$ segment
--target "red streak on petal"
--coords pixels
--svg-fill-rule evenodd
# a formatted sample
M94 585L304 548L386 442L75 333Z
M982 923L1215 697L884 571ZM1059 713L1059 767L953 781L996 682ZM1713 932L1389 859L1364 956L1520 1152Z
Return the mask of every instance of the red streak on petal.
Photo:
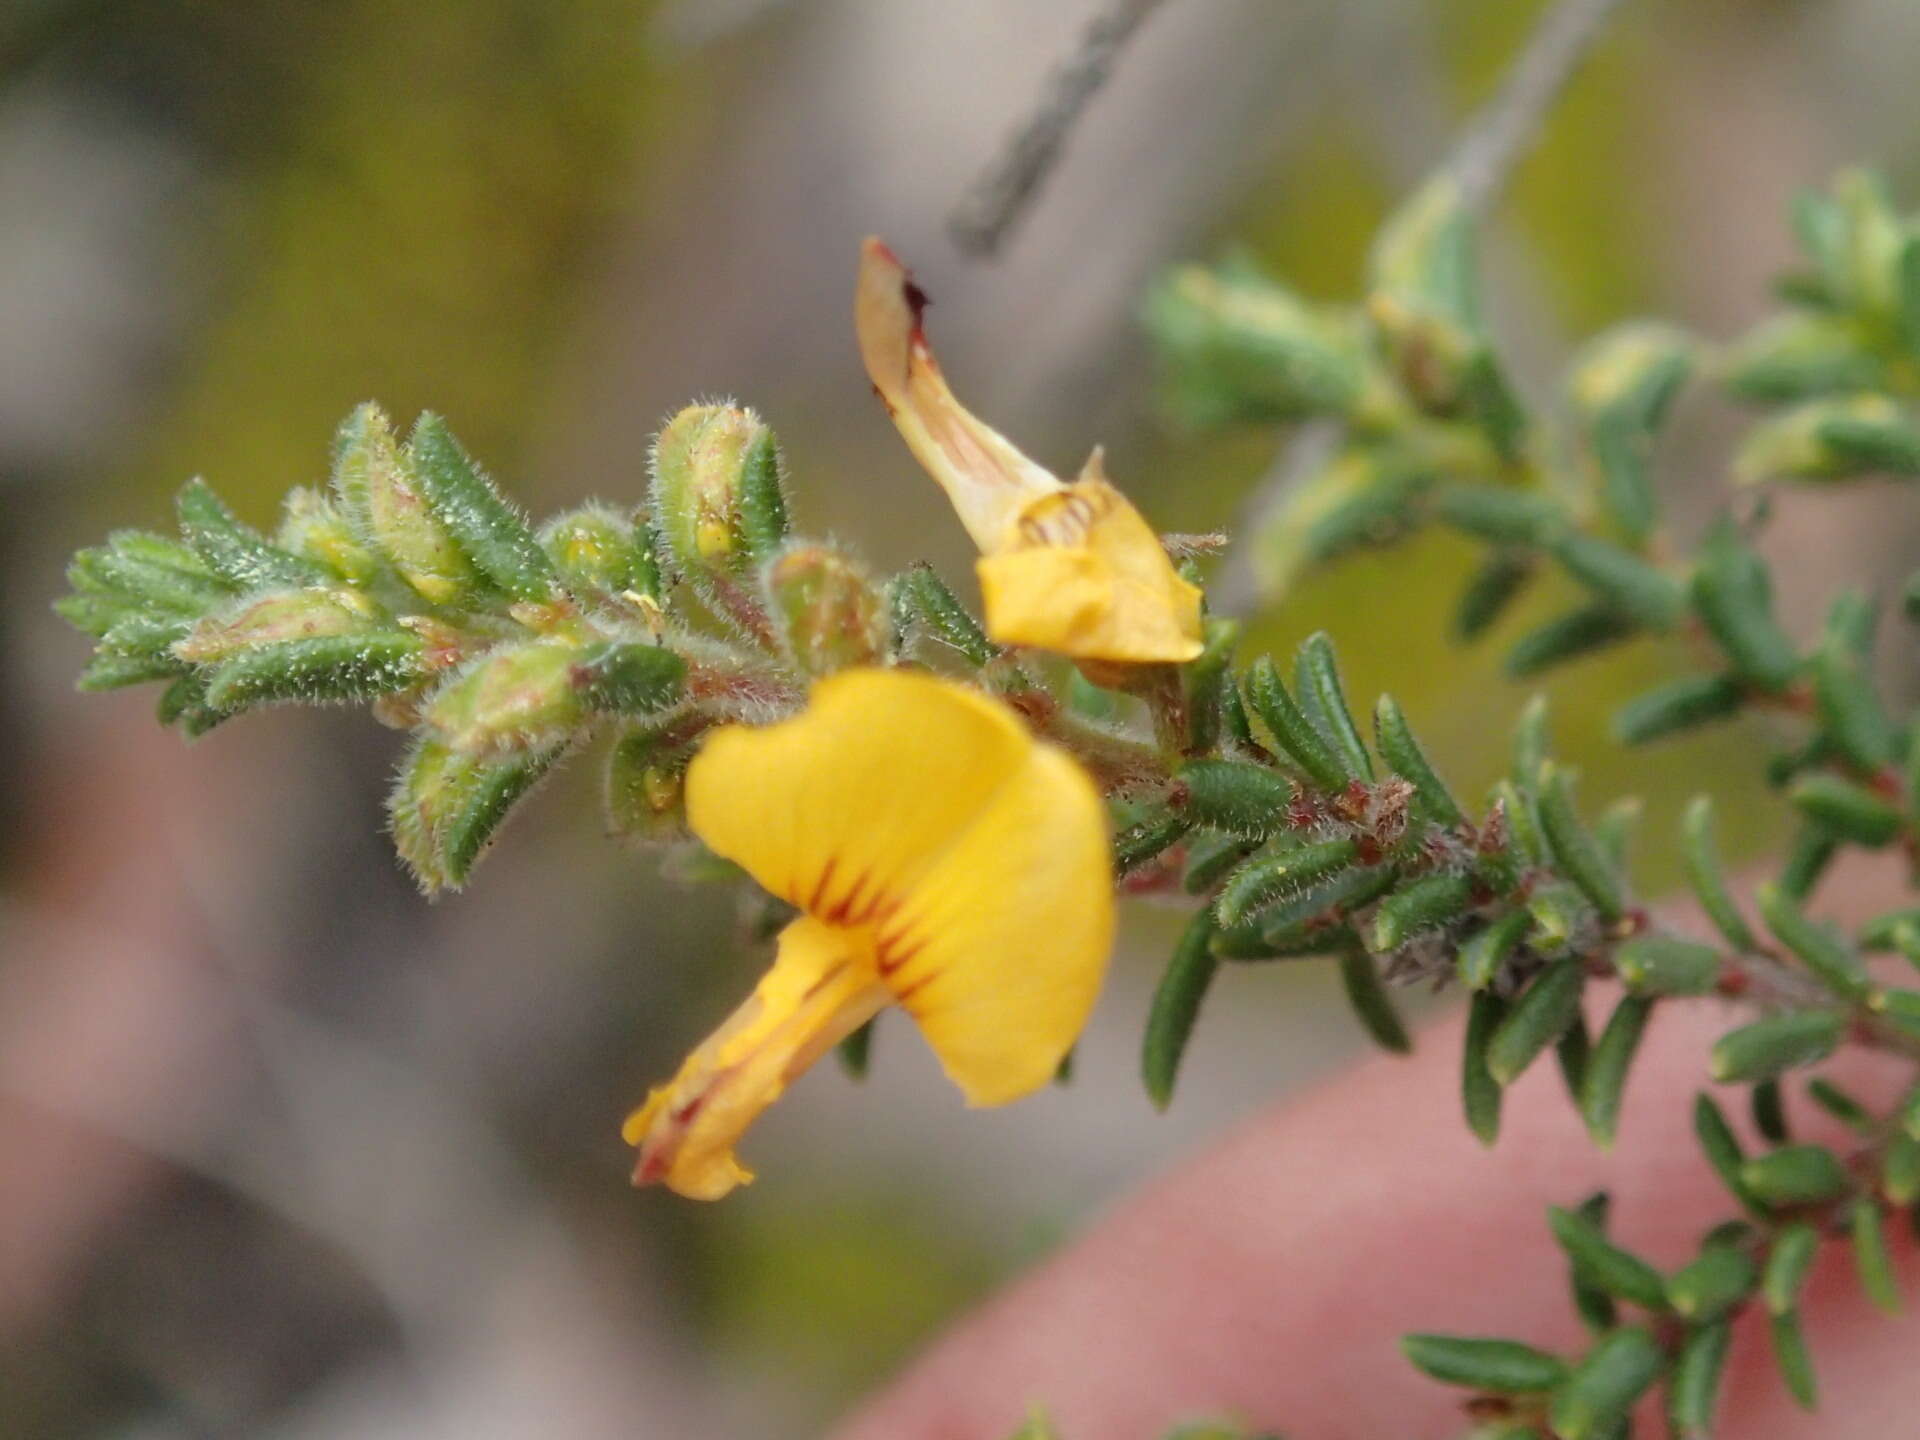
M809 899L803 908L811 914L819 914L828 887L834 874L837 864L837 856L829 858L817 881Z

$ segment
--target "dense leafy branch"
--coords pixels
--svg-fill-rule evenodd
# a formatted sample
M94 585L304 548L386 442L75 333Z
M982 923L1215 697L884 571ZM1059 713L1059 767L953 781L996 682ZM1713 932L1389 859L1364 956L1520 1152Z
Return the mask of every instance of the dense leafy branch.
M1557 1357L1511 1340L1410 1336L1408 1356L1432 1376L1473 1389L1484 1436L1617 1435L1640 1394L1662 1383L1678 1434L1706 1433L1733 1318L1764 1307L1787 1384L1809 1402L1814 1389L1794 1297L1821 1239L1844 1236L1876 1301L1895 1303L1885 1226L1920 1199L1920 1087L1883 1114L1818 1078L1808 1092L1857 1136L1849 1151L1791 1140L1781 1120L1781 1083L1850 1044L1920 1058L1920 990L1885 983L1864 956L1891 951L1920 965L1920 909L1894 911L1845 936L1803 910L1822 871L1845 846L1920 851L1920 744L1873 684L1871 601L1843 594L1812 643L1797 643L1778 622L1754 532L1767 520L1766 486L1920 471L1920 439L1905 406L1920 381L1920 229L1896 215L1871 179L1851 175L1797 212L1812 267L1786 286L1787 311L1721 351L1666 327L1638 323L1604 335L1575 363L1561 417L1528 415L1478 318L1469 213L1453 180L1429 186L1383 231L1361 305L1314 307L1246 267L1176 273L1149 307L1180 404L1199 420L1339 418L1347 440L1259 544L1274 591L1302 567L1441 524L1485 547L1456 628L1476 639L1541 571L1562 570L1586 599L1513 645L1507 668L1522 678L1637 634L1687 635L1706 667L1628 703L1615 720L1620 739L1636 744L1754 710L1785 719L1795 736L1769 771L1803 826L1779 877L1756 891L1757 928L1735 902L1714 848L1711 802L1698 800L1685 821L1689 876L1716 943L1663 929L1629 890L1624 861L1632 813L1580 814L1574 773L1551 756L1543 705L1522 713L1509 772L1478 807L1450 792L1391 696L1355 716L1326 636L1310 637L1288 663L1238 656L1239 625L1214 617L1189 663L1079 664L996 643L928 567L878 580L843 548L793 534L787 478L773 433L748 410L690 406L659 434L645 510L588 504L532 528L430 414L401 442L376 407L359 408L336 436L330 488L294 491L271 538L245 525L200 481L181 491L178 538L125 530L75 558L61 612L98 642L84 687L161 683L160 717L192 737L262 704L358 702L413 737L389 806L396 847L427 892L463 885L499 827L556 764L595 743L604 749L606 819L616 834L701 853L685 826L681 777L709 728L792 713L816 678L854 667L934 667L997 697L1078 759L1112 806L1121 887L1198 901L1147 1017L1142 1070L1155 1103L1168 1103L1210 985L1243 964L1330 957L1363 1028L1389 1050L1409 1047L1392 989L1458 986L1471 1006L1460 1070L1463 1118L1484 1144L1497 1141L1503 1090L1551 1051L1593 1139L1613 1144L1638 1045L1657 1006L1687 996L1735 997L1751 1010L1712 1050L1711 1079L1748 1088L1768 1148L1744 1154L1714 1099L1696 1101L1700 1142L1739 1211L1670 1274L1607 1239L1604 1196L1551 1216L1594 1341L1583 1356ZM1687 552L1664 530L1652 452L1682 384L1703 363L1768 412L1745 439L1735 470L1752 488ZM1600 1034L1588 1033L1581 1002L1596 981L1620 986ZM1168 537L1167 552L1197 581L1207 539Z
M1506 668L1521 679L1638 635L1684 635L1706 667L1628 702L1614 717L1617 738L1636 745L1754 711L1786 719L1797 731L1767 771L1802 823L1779 877L1754 894L1764 931L1736 906L1714 850L1711 801L1696 799L1684 822L1689 881L1721 944L1662 933L1626 898L1619 865L1624 816L1581 827L1566 773L1546 757L1538 702L1521 723L1514 768L1476 828L1441 794L1394 710L1382 709L1376 743L1392 777L1426 800L1424 822L1385 853L1400 869L1359 922L1322 914L1343 953L1376 955L1384 977L1451 974L1473 991L1462 1091L1470 1127L1492 1142L1501 1087L1551 1044L1593 1137L1610 1144L1634 1051L1657 1001L1706 994L1750 1000L1760 1012L1713 1047L1711 1079L1746 1086L1767 1150L1748 1157L1710 1095L1695 1102L1700 1143L1743 1214L1705 1235L1697 1258L1668 1275L1605 1240L1605 1197L1552 1217L1595 1341L1585 1357L1556 1357L1511 1340L1409 1336L1408 1357L1437 1379L1474 1388L1484 1436L1596 1437L1622 1433L1641 1394L1662 1383L1675 1434L1708 1434L1733 1317L1764 1304L1785 1383L1809 1406L1815 1389L1794 1296L1821 1238L1848 1239L1868 1294L1886 1309L1899 1303L1884 1240L1889 1217L1920 1199L1920 1085L1882 1114L1816 1077L1808 1094L1858 1134L1852 1151L1790 1141L1779 1096L1784 1078L1853 1044L1920 1056L1920 991L1881 983L1864 956L1892 951L1920 965L1920 910L1890 911L1846 937L1801 908L1831 860L1848 845L1920 856L1920 749L1912 716L1895 716L1870 673L1877 607L1859 591L1840 594L1811 644L1795 643L1774 615L1768 569L1754 544L1773 486L1920 474L1920 433L1910 413L1920 358L1920 225L1896 213L1877 179L1857 171L1796 203L1795 222L1810 265L1781 285L1785 310L1733 345L1717 348L1668 326L1639 321L1602 335L1575 361L1559 415L1526 416L1478 319L1467 208L1445 180L1421 194L1382 232L1364 300L1353 308L1313 306L1244 265L1176 272L1148 305L1179 408L1197 422L1337 420L1346 439L1254 543L1270 600L1306 567L1439 524L1482 544L1486 557L1462 596L1455 627L1463 641L1480 638L1544 569L1559 569L1587 598L1513 642ZM1730 466L1743 491L1688 554L1664 528L1653 451L1682 386L1700 368L1763 411ZM1147 1061L1150 1088L1168 1093L1169 1059L1199 1010L1192 989L1212 978L1189 937L1166 979ZM1275 739L1313 784L1380 793L1370 773L1326 771L1311 741L1352 730L1321 715L1300 752L1287 749L1283 713ZM1614 972L1625 989L1597 1040L1580 1023L1582 980ZM1237 921L1246 870L1228 876L1206 925ZM1377 1036L1398 1039L1350 979L1357 1008ZM1216 927L1207 948L1237 957L1245 941Z

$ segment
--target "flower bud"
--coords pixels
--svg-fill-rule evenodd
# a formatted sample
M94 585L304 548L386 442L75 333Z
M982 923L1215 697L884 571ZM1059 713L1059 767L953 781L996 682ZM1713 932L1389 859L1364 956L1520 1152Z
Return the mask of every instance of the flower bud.
M668 552L683 571L697 581L716 572L736 573L772 554L788 532L782 458L773 432L749 409L723 405L703 405L683 408L656 437L652 457L652 494L655 519Z
M422 737L405 762L388 805L391 830L398 850L424 892L431 896L442 888L459 889L513 808L544 775L561 753L559 747L498 760L483 760L454 752L436 741Z
M245 601L234 609L202 618L172 649L178 658L196 663L216 663L255 647L317 637L346 635L374 628L379 609L365 596L352 590L311 587L269 594Z
M1846 308L1887 316L1896 312L1901 296L1900 262L1905 234L1882 177L1873 171L1856 168L1843 171L1835 180L1831 199L1810 199L1803 203L1802 223L1803 237L1812 243L1830 294Z
M579 652L573 645L544 641L494 649L443 687L428 704L422 719L454 751L468 755L495 755L529 750L562 739L586 718L586 709L572 675Z
M333 484L345 513L367 539L390 560L403 579L424 598L436 604L453 602L471 589L478 578L473 566L454 538L428 506L410 461L397 446L389 420L378 407L368 402L355 409L336 436Z
M1148 299L1145 319L1169 365L1173 403L1193 424L1210 425L1239 420L1273 421L1349 412L1361 396L1364 371L1353 327L1343 319L1311 306L1280 285L1247 270L1229 271L1190 266L1175 271Z
M1420 190L1385 225L1372 251L1366 310L1388 365L1414 402L1430 414L1450 414L1461 408L1467 397L1470 367L1481 348L1471 226L1455 183L1442 179Z
M1809 402L1753 429L1735 461L1735 476L1748 483L1774 479L1837 480L1875 472L1920 475L1920 435L1897 402L1882 393L1868 393Z
M373 580L379 569L378 555L364 542L341 507L325 494L310 487L295 487L286 498L283 518L274 541L279 547L321 565L351 584L365 586Z
M539 540L567 587L576 592L618 594L631 590L657 599L659 570L651 554L646 528L604 505L592 504L555 516L540 528Z
M1849 316L1795 312L1772 318L1735 343L1726 358L1725 382L1737 396L1764 403L1792 402L1824 395L1877 388L1885 382L1886 363L1875 353L1860 323Z
M609 749L603 787L604 811L610 834L633 841L673 841L687 837L684 807L684 774L696 747L695 741L656 726L631 728Z
M885 601L859 566L846 555L824 544L799 544L785 550L765 567L764 582L774 623L791 658L807 674L819 676L853 666L874 664L888 647L889 618Z
M435 694L424 710L423 721L457 752L482 755L515 752L559 742L597 713L648 714L676 704L683 692L686 663L674 652L655 645L602 642L581 647L577 642L549 639L493 650Z
M1604 333L1576 358L1569 380L1569 394L1580 414L1591 424L1609 417L1623 417L1640 430L1656 428L1691 367L1694 349L1685 333L1665 324L1641 321L1620 325Z

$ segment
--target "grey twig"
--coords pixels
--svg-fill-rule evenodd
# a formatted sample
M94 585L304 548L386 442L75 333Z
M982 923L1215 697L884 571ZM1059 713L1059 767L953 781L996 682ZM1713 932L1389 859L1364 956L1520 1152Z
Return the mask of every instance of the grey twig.
M1469 212L1482 215L1498 200L1520 159L1539 134L1552 107L1597 43L1607 22L1624 0L1557 0L1535 26L1492 99L1471 117L1433 173L1452 175L1460 186ZM1338 422L1324 419L1301 427L1250 492L1234 531L1237 540L1209 596L1220 613L1235 615L1253 607L1260 600L1260 580L1250 541L1336 450L1343 431Z
M1549 112L1588 56L1622 0L1557 0L1540 20L1505 75L1497 94L1471 118L1438 169L1455 177L1469 212L1482 213L1497 201L1515 167L1542 130Z
M1112 0L1088 25L1072 53L1054 67L1032 112L1011 134L1000 154L970 185L948 218L948 231L955 244L967 254L983 256L995 254L1012 227L1030 205L1059 159L1065 140L1089 102L1108 81L1122 49L1162 0Z

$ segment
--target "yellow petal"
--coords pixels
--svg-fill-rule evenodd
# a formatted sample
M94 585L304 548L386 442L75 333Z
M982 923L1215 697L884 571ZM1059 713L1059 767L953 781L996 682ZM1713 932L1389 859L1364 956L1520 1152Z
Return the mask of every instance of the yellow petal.
M816 916L851 925L870 922L912 882L1026 762L1035 742L1007 707L960 685L925 674L862 668L841 672L814 685L804 713L768 727L726 726L709 737L687 771L685 789L688 824L715 852L741 865L766 889Z
M623 1138L640 1149L633 1177L636 1185L660 1183L689 1198L715 1200L754 1178L734 1157L733 1146L757 1117L783 1093L787 1083L886 1005L892 995L877 973L870 943L858 934L802 917L782 931L776 961L744 1004L688 1057L672 1081L655 1089L623 1125Z
M968 532L982 553L999 548L1023 508L1036 497L1061 488L1063 482L965 409L952 394L920 326L926 298L912 282L903 265L881 241L871 237L864 241L855 302L856 333L867 372L911 451L945 491Z
M1034 745L1030 760L918 882L905 904L878 928L880 964L901 1005L915 1017L947 1073L974 1106L1005 1104L1047 1084L1083 1028L1104 978L1114 927L1111 869L1102 806L1091 781L1070 757L1048 746Z
M983 557L978 564L989 635L1004 643L1034 646L1077 658L1139 663L1186 661L1201 653L1201 594L1175 571L1157 535L1125 497L1102 478L1083 478L1058 494L1035 501L1021 517L1019 547Z
M857 333L868 373L913 453L942 486L983 557L980 567L990 635L1004 643L1029 645L1082 659L1142 663L1187 661L1201 652L1200 593L1179 576L1150 525L1104 477L1097 449L1076 483L1065 484L965 409L947 387L920 324L925 298L887 246L871 237L864 243L855 305Z
M918 1019L950 1075L975 1104L1001 1103L1045 1083L1081 1028L1104 973L1113 925L1112 884L1102 805L1092 782L1068 756L1036 741L1008 707L953 682L901 671L851 670L818 683L802 716L766 728L729 727L710 738L687 772L688 823L714 851L739 863L766 887L827 923L871 930L878 964L904 1006Z

